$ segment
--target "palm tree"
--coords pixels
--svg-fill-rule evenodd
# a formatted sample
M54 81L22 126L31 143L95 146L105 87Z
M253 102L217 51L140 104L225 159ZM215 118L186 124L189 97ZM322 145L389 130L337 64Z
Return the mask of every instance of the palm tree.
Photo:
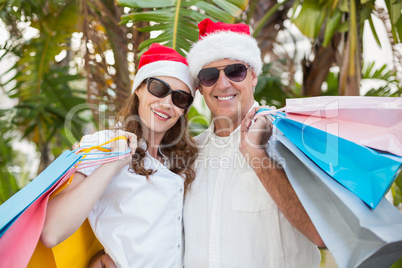
M102 120L102 118L108 118L122 108L131 92L131 80L130 73L134 73L136 59L137 55L136 51L140 43L148 39L150 34L138 31L134 28L123 25L119 25L120 18L123 14L123 8L117 6L113 0L107 0L95 1L79 1L80 9L79 8L80 16L79 27L83 33L82 44L87 86L87 102L94 109L91 109L94 117L94 121L101 127L107 127L107 120ZM106 107L104 115L101 115L98 107ZM147 26L146 21L140 25Z
M372 16L382 14L383 20L385 25L389 21L388 31L390 32L390 43L395 54L395 44L401 42L401 33L402 20L400 12L402 4L395 1L385 1L390 12L390 19L387 19L384 10L378 8L375 4L375 0L365 1L350 0L346 1L333 0L329 1L315 1L309 0L302 3L296 2L295 11L299 6L300 10L298 14L293 16L293 22L300 30L305 35L314 40L314 60L305 60L303 85L305 94L311 96L320 95L320 88L322 83L326 78L325 72L328 72L329 68L334 65L340 67L338 89L339 95L359 95L360 83L362 76L362 33L366 21L368 21L371 31L380 47L382 47L373 23ZM394 61L396 66L400 66L400 61ZM392 76L397 76L396 71ZM400 95L400 85L399 90Z
M12 122L22 134L22 138L27 138L35 143L36 147L40 152L41 161L38 172L42 171L52 160L52 150L57 156L61 149L72 144L66 139L64 125L65 119L71 108L78 104L84 103L83 92L70 83L80 79L80 75L69 73L69 62L61 60L56 61L56 57L66 51L70 42L70 37L77 29L75 22L77 18L76 1L55 2L51 1L30 0L21 3L17 6L10 1L3 1L0 11L1 18L7 25L10 33L12 33L10 40L6 43L7 52L17 58L16 63L6 73L15 73L9 80L4 82L2 86L6 88L8 96L18 100L18 104L9 110L9 116L12 116ZM37 35L28 41L23 38L23 34L17 24L22 22L28 23L37 30ZM77 115L72 118L71 131L77 134L85 121Z
M136 69L137 56L153 42L163 43L185 54L198 36L196 24L206 17L226 22L245 22L251 24L264 56L269 56L270 62L265 64L263 73L256 88L256 98L274 105L283 105L287 97L323 95L322 85L325 81L330 89L327 93L346 95L356 94L363 65L360 60L361 32L364 21L372 22L371 15L376 15L387 21L393 47L400 41L402 20L400 16L400 2L386 1L390 15L376 7L374 0L368 1L297 1L229 0L142 1L120 0L117 6L113 0L92 1L64 0L29 0L21 2L2 0L0 4L0 17L7 26L12 37L3 48L19 59L9 72L15 71L15 75L2 86L8 87L8 95L19 100L13 111L16 116L13 121L25 138L34 141L41 152L41 169L49 163L52 157L51 150L57 156L57 149L71 144L64 134L63 123L69 111L75 104L84 104L83 85L86 81L86 101L93 115L94 123L101 127L106 127L110 112L120 109L130 92L132 76ZM279 31L286 31L285 21L289 20L290 11L293 24L297 26L303 34L312 40L311 56L307 55L302 63L303 83L298 85L295 78L296 59L285 53L278 53L272 49L280 44L277 38ZM372 91L368 94L401 94L400 85L396 72L377 72L371 68L365 67L365 77L373 76L388 81L385 88ZM38 35L25 42L17 22L28 22L38 30ZM74 118L73 136L77 139L82 135L82 128L85 120L77 114ZM81 46L73 50L71 38L77 33L82 33ZM335 64L341 69L338 79L328 70ZM64 60L55 61L56 56L64 52ZM388 90L390 84L398 86L397 92ZM72 75L70 64L77 61L73 68L77 74ZM197 111L192 108L190 115L198 115ZM376 36L375 28L371 25L372 33ZM84 73L86 78L77 84ZM150 33L160 33L149 38ZM341 45L345 50L338 50Z

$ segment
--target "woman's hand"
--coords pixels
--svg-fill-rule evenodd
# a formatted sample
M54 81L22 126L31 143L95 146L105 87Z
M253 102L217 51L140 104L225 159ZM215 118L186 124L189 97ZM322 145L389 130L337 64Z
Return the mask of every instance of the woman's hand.
M117 130L119 131L116 131L114 137L124 136L128 139L120 139L115 141L110 144L111 148L111 152L123 152L129 149L131 150L129 155L123 157L117 161L115 162L117 162L123 166L124 166L131 163L132 157L132 156L135 152L138 145L137 140L137 136L133 133L121 130Z

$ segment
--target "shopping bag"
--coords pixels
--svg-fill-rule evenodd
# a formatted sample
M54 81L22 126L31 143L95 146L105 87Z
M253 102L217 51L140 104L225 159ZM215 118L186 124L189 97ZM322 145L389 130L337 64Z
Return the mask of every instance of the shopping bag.
M340 268L366 267L381 268L389 267L402 256L402 214L383 197L375 210L369 208L355 195L335 181L326 173L322 170L286 137L282 133L278 133L277 140L270 142L270 148L282 162L284 169L291 184L318 232Z
M321 97L286 99L286 117L304 124L314 127L332 134L365 146L379 150L402 156L402 98L384 97L342 96L325 96Z
M402 157L400 157L376 151L312 127L281 116L277 116L273 124L294 144L318 166L333 178L360 198L371 208L375 208L381 199L388 190L401 170L402 162Z
M76 155L70 151L66 151L53 162L30 183L4 202L0 207L0 238L5 232L24 211L36 200L41 196L53 185L76 163L81 159L81 155Z
M69 179L73 172L71 167L55 181L47 178L53 176L58 177L68 164L73 164L81 158L71 157L71 152L64 153L43 172L29 184L16 194L22 192L30 198L25 199L19 195L15 198L10 200L15 204L15 210L9 209L7 216L11 219L7 225L7 230L4 230L2 237L0 237L0 267L26 267L30 257L34 250L41 233L45 219L46 207L49 197L55 189ZM33 196L34 201L26 205L30 201ZM22 213L18 213L19 209L23 209ZM50 182L50 186L43 181ZM44 187L46 192L41 192ZM38 192L41 196L36 196ZM16 214L19 216L11 217ZM55 173L49 173L49 170ZM34 183L36 179L38 182Z
M402 119L400 125L391 128L347 121L336 118L329 118L318 116L310 116L291 113L287 113L286 117L293 120L319 129L348 140L377 150L391 153L397 155L402 156Z
M94 234L87 219L76 232L60 244L52 248L47 248L39 241L31 258L27 267L30 268L71 268L75 267L80 268L88 267L89 263L92 258L99 250L103 249L103 247Z
M319 110L326 118L332 118L337 117L341 119L359 123L364 123L389 127L399 124L402 113L402 98L388 97L351 96L319 96L321 97L299 98L286 99L286 112L309 115L315 114Z
M114 161L130 153L130 149L124 152L110 152L110 148L101 147L104 145L118 139L127 139L123 136L119 136L101 145L88 148L78 148L72 152L66 151L60 156L47 168L40 174L29 184L22 189L0 206L0 215L3 215L0 227L2 228L3 234L0 238L0 267L26 267L31 257L38 242L43 226L45 218L47 203L52 193L65 186L77 169ZM91 154L97 157L84 159ZM95 149L101 150L99 152L90 152Z

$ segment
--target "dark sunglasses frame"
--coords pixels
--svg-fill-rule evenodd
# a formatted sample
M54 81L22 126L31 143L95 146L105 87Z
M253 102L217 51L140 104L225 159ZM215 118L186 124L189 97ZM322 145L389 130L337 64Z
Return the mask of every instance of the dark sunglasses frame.
M154 96L159 98L163 98L170 94L172 94L171 98L174 105L180 108L185 109L191 106L192 103L194 99L192 95L182 90L172 90L172 89L169 84L162 80L154 77L150 77L146 79L147 83L147 88L148 92L152 94ZM167 87L168 88L167 92L162 95L158 95L150 90L150 86L153 81L157 81L161 83ZM189 97L189 101L188 102L185 106L181 106L177 104L177 101L176 96L178 96L181 94L185 94Z
M228 78L232 81L237 82L241 82L247 77L248 69L251 67L241 63L236 63L228 65L224 66L218 67L205 68L200 70L197 77L200 84L207 87L213 86L219 79L221 70L223 70L227 78ZM239 66L239 68L243 68L242 73L243 75L238 77L234 77L231 75L233 71L233 67L235 66ZM208 79L206 80L211 80L211 83L207 83L205 82L205 78L202 78L203 74L212 76Z

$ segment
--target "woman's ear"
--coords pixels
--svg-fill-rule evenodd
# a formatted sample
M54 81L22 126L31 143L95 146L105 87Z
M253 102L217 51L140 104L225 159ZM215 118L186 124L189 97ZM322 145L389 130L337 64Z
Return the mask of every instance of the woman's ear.
M138 87L134 92L135 96L136 94L139 99L140 99L141 94L140 90L141 92L140 88L142 87Z
M134 90L134 94L136 94L139 99L140 97L144 91L144 87L148 86L147 85L147 84L143 82Z

